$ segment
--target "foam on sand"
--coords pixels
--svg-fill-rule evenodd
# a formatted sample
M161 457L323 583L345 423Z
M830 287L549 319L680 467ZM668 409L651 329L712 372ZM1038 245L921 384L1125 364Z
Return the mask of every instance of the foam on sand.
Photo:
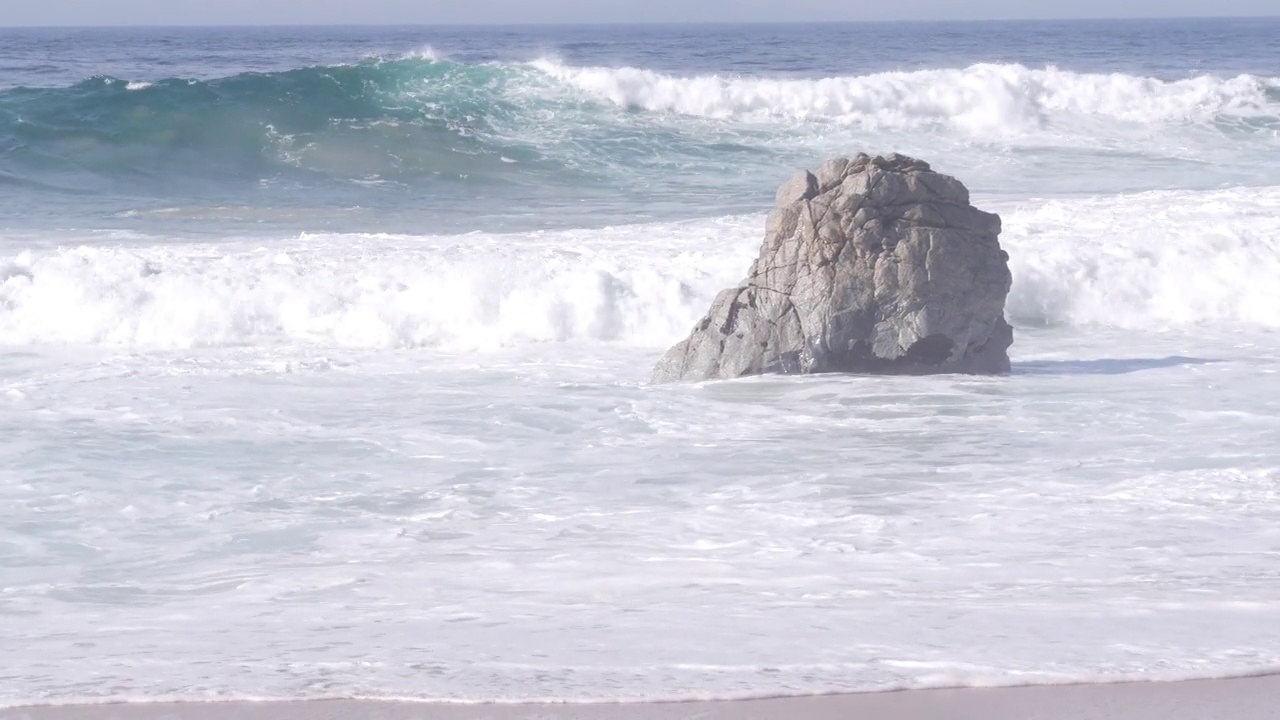
M18 708L0 711L0 720L293 720L312 720L321 716L333 720L407 720L428 717L438 720L747 720L765 720L784 717L811 720L841 720L852 717L893 718L900 720L1131 720L1205 720L1209 717L1236 720L1271 720L1280 701L1280 676L1260 676L1251 678L1178 682L1053 686L993 689L952 689L731 701L703 701L670 703L522 705L430 704L348 700L308 702L255 702L107 705Z

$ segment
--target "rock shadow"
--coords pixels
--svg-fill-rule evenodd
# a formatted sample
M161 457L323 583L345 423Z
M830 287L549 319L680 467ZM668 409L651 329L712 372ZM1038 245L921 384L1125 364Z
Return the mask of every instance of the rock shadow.
M1162 358L1109 358L1088 360L1036 361L1012 362L1012 375L1119 375L1173 367L1205 365L1220 362L1220 360L1179 356L1170 356Z

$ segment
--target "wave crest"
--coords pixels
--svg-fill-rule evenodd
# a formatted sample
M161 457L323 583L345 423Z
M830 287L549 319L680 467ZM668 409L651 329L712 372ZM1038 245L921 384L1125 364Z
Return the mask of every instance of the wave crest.
M429 347L455 351L480 350L542 342L612 342L624 345L657 345L682 332L725 278L740 273L748 260L734 252L707 254L693 248L722 245L727 237L743 237L744 225L757 226L757 219L731 218L716 222L633 226L601 231L435 237L372 235L307 235L263 249L258 242L213 245L85 246L23 252L0 261L0 345L75 344L169 348L294 344L364 348ZM650 256L649 250L673 243L680 247L670 258Z
M323 183L342 194L354 183L384 182L427 192L482 183L519 185L534 177L544 186L572 187L633 180L638 173L651 183L702 177L758 161L761 170L804 156L861 150L901 149L927 155L938 146L991 156L980 144L1015 137L1017 148L1066 147L1215 162L1223 152L1252 159L1273 152L1280 127L1280 79L1243 75L1225 79L1205 76L1170 82L1121 74L1095 75L1003 65L815 79L702 76L678 77L635 68L580 68L546 60L525 64L467 64L449 60L426 48L403 58L202 80L167 79L146 83L96 77L69 88L0 91L0 175L34 188L49 186L80 193L199 196L276 181L274 193Z
M577 68L542 59L532 67L587 94L625 108L711 118L764 121L836 121L878 128L911 128L953 124L976 132L1050 126L1059 115L1093 116L1131 123L1187 121L1201 122L1223 117L1280 117L1280 105L1271 93L1280 88L1280 79L1241 75L1226 80L1208 75L1171 82L1122 74L1082 74L1054 68L1032 69L1019 65L980 64L968 68L886 73L818 79L789 79L718 76L677 77L635 68Z
M445 237L309 235L263 248L260 242L67 247L25 251L0 259L0 344L76 344L160 347L297 344L367 348L428 347L459 351L553 342L610 343L638 347L663 348L686 334L717 292L740 281L759 247L762 217L754 216L585 230ZM1005 311L1016 325L1108 326L1147 331L1210 325L1280 326L1280 187L1202 192L1183 191L1044 201L995 208L1005 217L1002 243L1010 255L1014 282Z
M1015 323L1038 325L1102 325L1137 330L1154 330L1210 324L1280 327L1280 232L1280 187L1200 191L1165 191L1087 199L1043 201L1003 210L1005 221L1001 242L1010 253L1014 282L1005 311Z

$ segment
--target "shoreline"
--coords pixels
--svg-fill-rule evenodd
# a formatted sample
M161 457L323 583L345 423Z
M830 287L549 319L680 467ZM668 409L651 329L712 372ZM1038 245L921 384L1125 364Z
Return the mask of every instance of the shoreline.
M843 720L851 718L906 720L1170 720L1272 720L1280 706L1280 673L1227 679L978 688L936 689L737 700L540 704L531 703L477 704L364 700L312 700L156 702L26 706L0 709L0 720L492 720L767 720L782 719Z

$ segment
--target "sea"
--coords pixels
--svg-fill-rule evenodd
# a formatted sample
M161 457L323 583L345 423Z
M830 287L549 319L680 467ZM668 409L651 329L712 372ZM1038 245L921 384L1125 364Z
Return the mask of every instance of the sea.
M0 29L0 706L114 701L363 698L459 702L684 700L948 687L1210 678L1280 671L1280 18L1050 22L642 26ZM701 316L718 290L739 283L758 249L775 188L797 170L860 152L913 154L965 182L979 207L1001 214L1014 281L1005 312L1017 331L1008 377L779 376L661 386L649 383L651 367Z

